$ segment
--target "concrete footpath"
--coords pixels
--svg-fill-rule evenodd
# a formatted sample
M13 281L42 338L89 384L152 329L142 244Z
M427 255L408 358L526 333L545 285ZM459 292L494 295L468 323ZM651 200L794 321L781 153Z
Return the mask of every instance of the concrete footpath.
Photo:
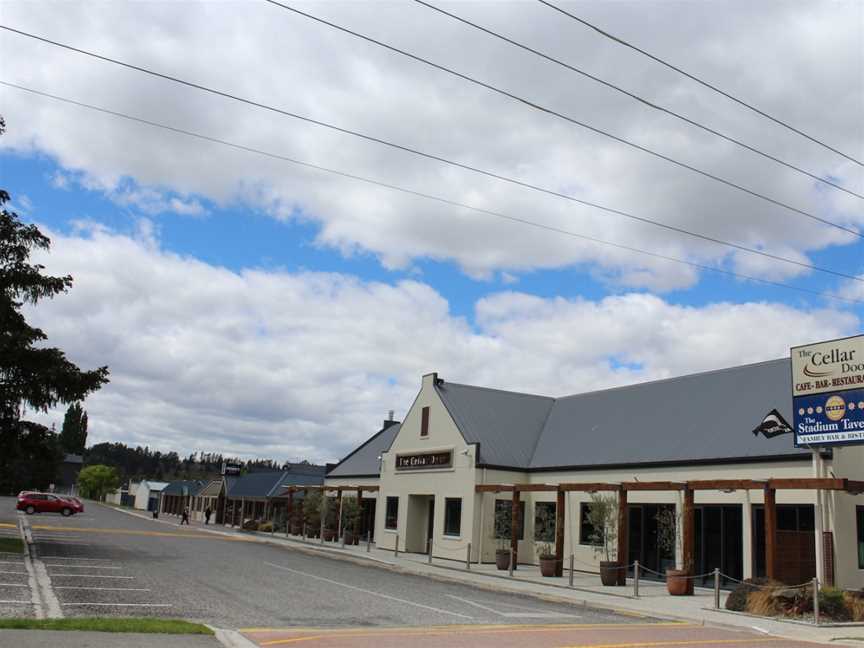
M179 635L95 632L81 631L15 630L0 630L0 646L14 648L128 648L218 648L221 644L214 636L202 635Z
M280 534L241 531L237 529L192 522L192 528L217 534L237 536L307 552L322 553L330 557L360 562L396 571L470 585L487 590L520 594L547 600L634 615L684 621L706 625L754 630L769 635L797 640L864 646L864 625L820 626L758 617L714 609L714 595L711 589L697 588L694 597L671 597L666 592L664 583L645 581L640 583L639 598L635 597L629 579L627 587L604 587L599 584L599 575L575 571L573 588L568 585L568 577L547 579L540 576L538 568L528 565L520 566L511 578L506 572L498 572L493 565L472 565L469 571L463 562L435 559L430 564L426 555L394 553L363 544L352 547L342 547L337 543L328 543ZM170 517L157 520L132 510L116 508L122 512L176 527L179 518ZM721 594L721 609L728 593Z

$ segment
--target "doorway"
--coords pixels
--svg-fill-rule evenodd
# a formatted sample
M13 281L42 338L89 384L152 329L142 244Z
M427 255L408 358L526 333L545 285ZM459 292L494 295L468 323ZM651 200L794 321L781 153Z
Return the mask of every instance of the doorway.
M743 577L743 515L741 505L700 505L695 508L695 561L694 570L696 574L711 574L716 567L725 576L721 576L721 585L725 586L736 582L725 577L727 576L740 581ZM713 574L696 581L701 585L713 585Z
M795 584L807 582L816 576L815 533L815 510L813 505L777 504L776 508L777 514L777 552L775 570L775 579L788 584ZM753 505L753 570L754 576L764 577L766 573L765 554L765 518L763 505Z
M429 547L431 547L431 541L433 537L434 527L434 512L435 506L434 497L430 499L428 506L427 534L426 537L427 540L426 545L427 548L426 553L429 553Z
M405 530L405 552L426 554L428 550L428 540L433 537L434 527L434 503L435 499L433 495L408 495L407 516Z

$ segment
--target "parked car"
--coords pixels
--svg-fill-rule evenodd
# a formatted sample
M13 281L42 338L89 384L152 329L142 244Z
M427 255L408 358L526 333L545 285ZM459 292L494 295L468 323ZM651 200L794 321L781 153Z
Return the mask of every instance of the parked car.
M83 506L79 501L48 493L26 492L19 495L16 508L30 515L34 513L53 512L60 513L64 516L69 516L83 511Z

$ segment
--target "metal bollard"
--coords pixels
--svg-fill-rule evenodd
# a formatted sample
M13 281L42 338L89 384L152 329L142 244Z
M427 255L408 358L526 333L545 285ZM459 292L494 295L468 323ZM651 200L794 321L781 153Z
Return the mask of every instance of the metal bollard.
M398 547L399 543L399 536L400 535L396 534L395 539L394 553L394 557L398 557L398 553L399 549Z
M640 564L637 559L634 563L634 579L633 577L634 597L639 599L639 591L640 569Z
M366 551L368 554L371 550L371 532L367 532L367 536Z
M511 547L510 552L509 575L511 577L513 577L514 566L515 558L516 558L515 553Z
M341 548L345 549L346 539L345 541L346 534L347 533L343 532L341 540Z
M470 570L470 563L471 547L471 543L469 542L467 546L466 559L466 570Z
M814 624L818 626L820 623L819 594L819 585L818 578L814 577L812 581L813 585L813 598L814 620Z
M715 609L720 609L720 572L719 568L714 568L714 603Z
M302 526L302 540L305 542L307 538L307 534L306 523L304 522Z
M574 580L574 556L572 553L569 558L569 586L573 588Z
M431 538L429 538L427 544L427 560L428 564L432 565L432 558L433 542Z

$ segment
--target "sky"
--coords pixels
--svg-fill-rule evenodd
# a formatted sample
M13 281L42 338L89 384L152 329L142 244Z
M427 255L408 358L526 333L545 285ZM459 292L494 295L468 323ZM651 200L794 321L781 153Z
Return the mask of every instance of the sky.
M404 417L426 372L450 381L557 396L789 356L789 346L861 333L864 309L864 210L864 200L730 143L415 2L306 2L289 5L429 60L792 207L781 207L527 105L264 1L64 3L2 0L0 24L513 179L522 186L132 70L0 30L0 81L185 131L179 133L0 84L0 109L8 130L0 139L0 185L11 193L14 211L52 237L52 250L35 258L51 273L73 275L73 290L25 313L83 369L109 365L112 382L87 400L91 442L114 441L179 452L216 451L248 458L337 461L379 428L389 409ZM860 162L864 156L864 2L668 2L560 2L560 6L724 89ZM435 4L858 194L864 194L864 165L822 147L535 1L442 3ZM633 215L640 221L525 187L525 183ZM401 191L313 168L309 164L399 187ZM32 417L60 425L63 408ZM646 251L651 255L589 241L580 235ZM742 246L789 259L790 263L745 251ZM734 244L725 246L671 228Z

